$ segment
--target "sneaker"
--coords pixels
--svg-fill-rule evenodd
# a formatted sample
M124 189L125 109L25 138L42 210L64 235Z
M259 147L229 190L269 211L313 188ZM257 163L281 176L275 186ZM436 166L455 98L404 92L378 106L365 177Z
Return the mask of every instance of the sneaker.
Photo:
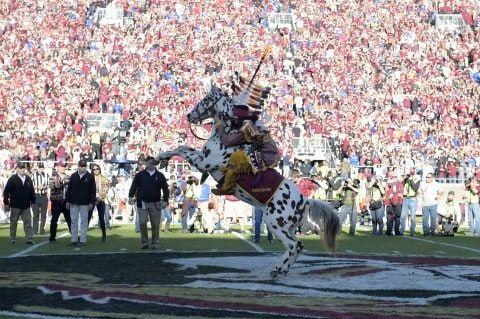
M253 243L258 244L261 242L259 240L255 240L254 238Z
M148 244L142 244L141 249L148 249Z
M87 244L84 242L80 242L76 245L79 247L83 247Z
M49 238L49 243L56 243L57 242L55 238Z
M34 244L33 240L28 240L27 243L27 245L33 245Z
M11 244L16 244L16 240L11 240Z
M79 244L76 242L69 242L71 243L67 244L67 246L71 247L75 247Z
M158 245L157 244L153 244L152 247L153 251L154 250L158 249Z

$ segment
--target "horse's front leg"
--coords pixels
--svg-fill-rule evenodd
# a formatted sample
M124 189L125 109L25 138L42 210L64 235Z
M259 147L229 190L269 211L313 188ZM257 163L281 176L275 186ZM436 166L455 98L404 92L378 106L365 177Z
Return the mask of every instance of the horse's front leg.
M174 156L179 156L185 159L189 163L196 168L202 172L206 170L204 161L203 160L204 158L201 151L192 148L187 146L180 146L173 150L160 153L156 159L160 161L170 160L169 159Z

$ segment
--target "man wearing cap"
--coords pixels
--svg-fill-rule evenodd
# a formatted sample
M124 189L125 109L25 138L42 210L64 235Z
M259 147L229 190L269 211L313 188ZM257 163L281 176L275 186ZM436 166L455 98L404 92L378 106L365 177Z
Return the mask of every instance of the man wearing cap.
M70 209L71 223L71 241L70 246L84 246L86 242L88 223L88 213L90 209L92 209L95 202L96 192L96 188L95 179L92 174L87 171L87 162L82 158L78 163L78 171L72 174L70 178L66 194L66 207ZM80 220L80 229L78 228Z
M57 225L60 214L63 214L70 233L71 231L71 224L70 213L66 206L66 192L68 185L69 180L69 176L65 172L65 164L62 162L58 162L52 175L50 183L50 192L51 210L51 214L50 235L49 242L53 243L56 242Z
M39 217L40 219L40 234L43 235L45 234L45 230L46 216L48 203L48 199L47 194L49 186L49 181L50 177L48 173L45 172L43 162L37 163L37 169L32 175L32 179L34 187L36 200L33 209L33 231L34 235L38 235L39 225Z
M21 162L17 164L17 173L11 176L6 183L3 194L5 211L10 210L10 239L12 244L15 244L17 240L16 235L18 219L21 217L23 222L26 239L29 245L33 244L33 233L31 225L32 221L30 208L35 204L35 195L32 179L26 175L26 167L25 163Z
M141 249L148 249L148 237L147 224L149 218L152 230L152 248L155 249L158 247L159 237L159 232L161 217L161 210L168 206L169 191L167 182L163 174L156 169L158 162L152 157L146 158L146 169L139 172L135 176L129 191L129 201L132 205L134 197L136 197L138 215L139 215L141 239Z

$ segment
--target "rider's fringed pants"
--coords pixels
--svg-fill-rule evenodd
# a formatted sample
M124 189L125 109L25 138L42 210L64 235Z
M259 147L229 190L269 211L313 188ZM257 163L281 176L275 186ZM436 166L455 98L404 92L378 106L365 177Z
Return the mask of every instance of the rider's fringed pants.
M237 183L236 180L236 176L239 174L252 174L252 168L249 157L242 150L238 150L233 153L229 159L227 166L222 170L225 176L225 180L222 186L222 190L227 192L229 191L233 191Z

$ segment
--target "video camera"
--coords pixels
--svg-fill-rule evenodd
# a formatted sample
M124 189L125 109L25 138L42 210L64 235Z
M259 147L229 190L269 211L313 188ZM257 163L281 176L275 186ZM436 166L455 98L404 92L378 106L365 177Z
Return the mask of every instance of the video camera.
M457 232L459 228L459 224L456 220L455 222L453 216L450 215L450 216L446 218L440 215L439 215L441 219L440 223L441 227L440 234L438 235L445 236L454 236L454 233L458 233Z

